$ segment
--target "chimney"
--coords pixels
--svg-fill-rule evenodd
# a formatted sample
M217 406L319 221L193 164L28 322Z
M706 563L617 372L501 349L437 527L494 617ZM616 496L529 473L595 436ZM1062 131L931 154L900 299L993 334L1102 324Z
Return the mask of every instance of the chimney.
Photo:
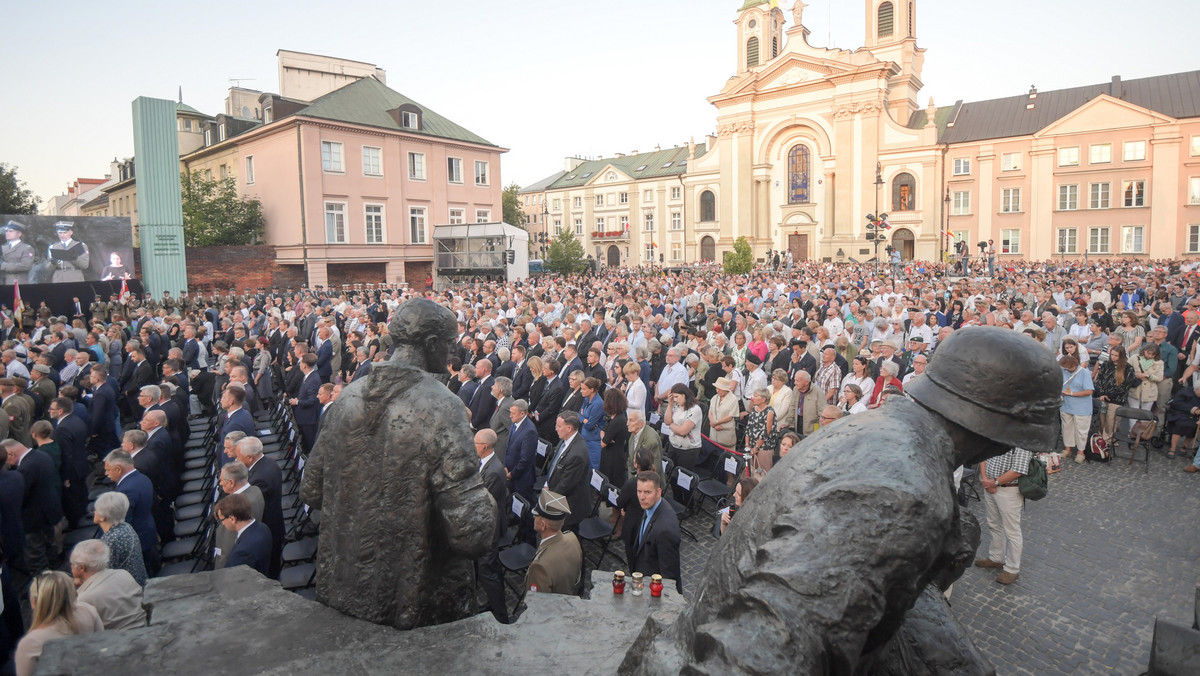
M583 163L582 159L578 157L566 157L565 160L565 171L570 172L574 170Z
M625 157L625 153L621 153L617 152L619 153L615 153L615 158L618 159Z
M1115 98L1123 99L1124 91L1122 80L1120 75L1114 75L1111 80L1110 89L1109 94Z
M656 145L654 148L654 152L660 152L661 150L661 146L656 144Z
M1032 110L1035 106L1034 100L1036 99L1037 95L1037 90L1035 85L1031 85L1031 87L1028 93L1028 102L1026 106L1026 110Z

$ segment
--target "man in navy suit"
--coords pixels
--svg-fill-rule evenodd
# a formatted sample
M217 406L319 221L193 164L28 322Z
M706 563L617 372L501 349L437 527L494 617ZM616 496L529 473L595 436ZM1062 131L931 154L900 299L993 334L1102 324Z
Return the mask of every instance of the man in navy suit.
M86 421L74 414L74 402L66 397L58 397L50 403L49 414L54 425L53 439L59 446L61 453L61 477L64 482L62 502L65 514L70 524L74 524L87 513L88 494L86 480L90 470L86 445L89 435Z
M174 513L167 494L168 480L154 452L146 449L148 435L140 429L132 429L124 433L120 447L130 455L138 472L149 478L154 488L155 497L152 512L157 531L161 533L173 533L174 521Z
M264 502L263 513L263 522L269 530L272 540L268 570L266 574L273 579L277 579L280 571L283 543L286 533L281 503L282 499L282 473L276 461L264 456L262 442L256 437L251 436L241 440L236 446L237 459L249 469L249 483L259 488L263 495ZM237 565L230 562L227 566Z
M151 479L136 469L134 460L127 451L120 449L111 452L104 458L104 472L114 482L116 490L128 498L130 506L125 520L131 525L138 536L149 576L155 575L159 567L157 548L158 536L153 512L154 500L154 487Z
M564 349L562 355L563 366L558 373L559 387L565 393L569 387L568 382L570 373L583 370L583 362L578 358L575 346L568 344Z
M531 386L536 378L532 373L526 362L526 349L522 346L517 345L512 348L512 359L515 364L515 372L512 377L513 381L513 391L512 396L516 399L528 399Z
M528 403L523 399L517 399L511 405L509 411L513 423L510 429L504 460L504 465L513 492L521 495L531 502L535 502L534 493L535 465L538 440L537 431L532 420L528 418Z
M200 346L195 337L196 330L193 325L189 324L184 327L184 333L185 341L182 350L182 360L188 369L200 370L198 357L199 357Z
M125 384L122 391L133 417L140 417L144 410L138 403L138 399L142 386L152 385L154 381L154 372L145 352L141 347L132 351L130 356L134 364L129 379Z
M272 534L267 526L253 518L249 500L244 495L234 494L221 499L215 506L218 521L225 528L236 535L235 543L226 560L225 568L230 568L240 565L248 565L264 575L269 575L272 558Z
M303 356L300 361L300 370L302 374L302 380L297 397L288 400L292 406L297 425L300 429L303 447L306 452L310 451L315 440L320 406L318 396L319 388L322 383L315 371L318 360L316 355L309 353Z
M462 400L464 406L469 406L471 400L479 384L475 377L475 372L474 365L470 364L462 364L459 372L460 386L457 392L457 396Z
M61 502L56 485L59 479L52 460L46 453L36 449L29 449L16 440L9 439L2 442L9 465L15 465L24 480L24 495L22 501L21 515L25 536L25 548L22 566L24 571L34 574L48 568L54 545L54 528L63 518Z
M118 445L116 429L118 416L117 407L117 393L115 387L111 384L106 367L101 365L93 365L90 375L93 392L88 410L88 429L89 437L88 448L99 456Z
M556 417L561 409L564 393L559 384L559 364L555 359L551 358L544 361L543 375L547 378L545 389L533 413L532 417L538 428L538 436L550 441L557 441L557 435L555 431Z
M0 466L0 549L9 562L19 561L24 550L24 530L21 514L25 488L24 477L17 471L10 471ZM0 456L7 463L6 454Z
M475 431L488 427L496 404L496 400L492 392L493 386L495 381L492 375L493 368L491 362L485 358L477 361L475 369L479 384L472 396L468 405L471 412L471 425Z
M167 497L169 501L178 496L180 489L180 478L183 466L182 458L177 457L169 432L166 428L166 415L161 411L148 411L143 416L139 426L141 430L147 434L146 451L152 453L156 456L164 481L164 485L161 490L162 494ZM166 533L159 532L166 537L170 537Z
M555 448L547 474L545 487L566 497L572 513L567 517L564 527L573 530L591 513L590 462L586 443L580 433L580 419L578 413L566 411L559 414L556 420L556 432L563 441Z
M483 484L497 505L496 522L492 549L477 562L479 582L488 599L488 605L494 616L500 623L508 623L508 616L504 583L504 569L499 560L497 547L504 532L509 495L508 484L505 467L495 452L496 434L491 428L477 432L474 438L475 449L480 461L480 473Z
M229 433L235 431L241 431L247 436L255 436L256 432L253 418L247 409L243 406L246 395L245 389L235 384L229 384L221 397L221 407L224 412L223 420L217 437L216 448L224 448L224 442ZM219 456L219 461L222 466L231 459L222 452Z
M634 560L631 564L632 571L642 573L647 577L658 573L665 579L675 579L678 592L682 593L680 570L680 528L674 509L662 500L662 486L659 474L653 471L644 471L637 476L637 497L643 512L641 523L625 525L635 529L634 540Z
M332 333L328 327L322 327L317 331L321 342L317 350L316 356L317 360L317 374L322 384L329 382L332 375L333 346Z

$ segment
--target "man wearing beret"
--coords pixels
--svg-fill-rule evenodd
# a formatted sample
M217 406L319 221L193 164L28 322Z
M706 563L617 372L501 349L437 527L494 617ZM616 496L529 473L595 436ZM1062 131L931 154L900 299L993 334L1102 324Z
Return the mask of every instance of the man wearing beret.
M8 285L27 281L27 276L35 261L34 251L33 247L23 242L22 238L25 230L25 226L11 219L6 225L4 230L5 242L2 248L2 263L0 263L0 271L4 276L4 283Z
M525 583L529 591L573 595L578 593L582 570L582 553L580 543L574 533L562 531L564 521L571 511L566 497L544 487L533 510L534 529L541 539L536 553L528 568Z
M752 406L751 399L758 390L768 388L769 382L766 372L762 367L762 359L750 351L747 351L745 364L747 373L745 384L742 390L742 394L745 404L746 410L750 410Z
M53 244L48 248L50 260L54 268L52 282L85 282L84 272L90 265L90 255L86 244L73 240L73 223L66 221L60 221L54 224L60 241Z

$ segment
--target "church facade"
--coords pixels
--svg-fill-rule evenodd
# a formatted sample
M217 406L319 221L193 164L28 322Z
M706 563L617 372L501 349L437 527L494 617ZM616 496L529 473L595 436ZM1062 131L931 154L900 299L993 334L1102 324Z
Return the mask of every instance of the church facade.
M905 259L939 260L961 240L977 255L977 242L992 240L1001 260L1120 256L1163 258L1200 253L1200 71L1105 83L939 107L919 104L925 50L917 45L917 0L866 0L864 47L852 51L811 46L803 21L804 1L797 0L787 18L775 1L748 0L737 10L735 73L710 101L717 110L716 135L688 148L682 183L683 231L661 233L682 243L681 262L719 259L738 237L746 237L758 258L770 250L790 249L797 260L866 260L894 245ZM552 181L538 184L532 199L549 198L569 186ZM888 226L877 239L867 217L886 213ZM653 262L634 255L621 264Z

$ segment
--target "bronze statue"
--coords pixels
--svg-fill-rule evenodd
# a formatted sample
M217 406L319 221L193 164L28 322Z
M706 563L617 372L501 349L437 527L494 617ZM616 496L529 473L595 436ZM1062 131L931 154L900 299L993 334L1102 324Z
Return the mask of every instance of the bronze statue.
M429 300L413 299L399 306L389 328L397 349L390 361L375 364L368 377L350 383L326 413L304 474L301 497L310 507L322 510L316 577L318 601L349 615L380 624L405 629L454 621L476 613L473 560L490 550L495 527L496 505L479 478L478 459L472 448L473 437L460 400L433 377L445 371L450 345L457 327L454 314Z
M690 606L662 633L650 622L628 655L621 671L648 674L713 673L863 674L868 673L938 673L987 674L991 670L932 589L945 588L962 572L978 542L978 524L963 521L954 496L952 474L957 466L974 464L1018 446L1032 450L1052 449L1057 438L1061 388L1060 370L1049 352L1035 341L1006 329L979 327L957 331L943 342L923 377L911 382L908 399L893 396L881 408L839 421L805 440L768 474L741 509L714 550ZM905 616L916 605L911 623ZM898 649L893 640L909 642Z

